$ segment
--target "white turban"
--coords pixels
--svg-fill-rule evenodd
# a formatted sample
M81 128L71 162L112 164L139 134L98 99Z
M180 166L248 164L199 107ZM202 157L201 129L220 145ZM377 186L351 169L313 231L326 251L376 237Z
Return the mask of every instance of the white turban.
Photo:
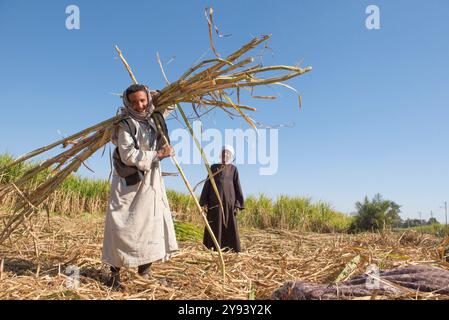
M225 163L227 164L231 163L235 155L235 153L234 148L230 145L225 145L224 147L223 145L222 152L227 150L228 155L225 155ZM223 156L221 153L221 158L223 162Z

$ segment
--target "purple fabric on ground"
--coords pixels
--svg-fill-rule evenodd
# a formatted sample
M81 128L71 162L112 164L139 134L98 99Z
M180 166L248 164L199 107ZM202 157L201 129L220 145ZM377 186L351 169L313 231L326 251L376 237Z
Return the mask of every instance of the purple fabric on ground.
M391 285L387 284L388 283L403 287L409 290L423 292L432 292L449 295L449 271L442 269L429 266L410 266L402 268L379 271L378 277L386 282L378 281L366 274L353 277L346 281L337 284L314 284L301 281L289 281L273 292L272 299L279 300L320 300L343 299L347 298L369 296L374 294L381 295L400 296L404 291Z

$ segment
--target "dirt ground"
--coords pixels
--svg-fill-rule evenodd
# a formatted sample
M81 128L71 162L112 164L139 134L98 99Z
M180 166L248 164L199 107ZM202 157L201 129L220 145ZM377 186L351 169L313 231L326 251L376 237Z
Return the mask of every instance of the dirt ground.
M205 249L200 242L180 242L180 251L167 263L157 262L152 267L152 278L148 280L140 279L135 269L123 270L122 279L126 287L125 292L114 292L104 284L108 275L108 268L100 262L104 222L102 217L86 216L73 218L58 216L48 218L42 214L30 224L15 233L0 248L0 299L269 299L273 291L288 280L301 280L316 283L331 283L356 255L360 255L362 259L352 274L362 274L371 263L383 269L415 264L429 264L449 270L449 264L441 259L440 247L442 239L413 232L378 234L369 233L356 235L302 233L283 230L241 230L243 253L224 253L226 268L226 279L224 283L218 262L218 255ZM431 298L443 298L437 295Z

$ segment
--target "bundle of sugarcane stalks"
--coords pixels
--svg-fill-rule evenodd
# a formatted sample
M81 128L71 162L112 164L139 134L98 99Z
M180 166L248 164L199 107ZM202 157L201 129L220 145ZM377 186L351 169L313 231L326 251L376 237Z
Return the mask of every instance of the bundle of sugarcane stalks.
M245 112L257 110L251 107L240 104L240 88L252 89L257 86L275 84L290 87L282 82L310 71L311 67L302 68L293 66L278 65L265 67L260 64L254 64L255 58L251 57L243 57L247 52L269 39L269 34L253 39L236 51L224 59L218 57L200 62L182 75L180 79L168 85L162 89L157 100L156 111L165 111L168 107L180 112L184 121L201 152L209 177L211 173L209 165L198 141L194 135L188 118L179 103L190 103L195 110L199 107L209 110L213 108L218 108L229 114L243 117L252 127L256 128L253 120ZM0 186L0 203L7 194L14 192L19 193L19 199L16 203L12 213L3 220L3 227L0 233L0 245L4 242L18 226L35 213L47 198L71 173L76 172L81 165L91 156L110 141L114 126L120 121L120 114L111 118L51 144L28 153L18 158L6 167L0 169L0 176L9 168L57 147L62 147L64 151L42 162L28 171L18 178ZM198 210L202 214L209 232L212 232L207 224L207 220L178 162L172 157L189 191L195 200ZM33 178L40 173L51 171L47 178L39 184L33 183ZM116 48L122 61L125 65L134 83L137 81L118 47ZM234 89L238 95L235 103L230 97L230 93ZM280 75L263 78L261 74L274 72ZM196 113L198 118L202 116Z

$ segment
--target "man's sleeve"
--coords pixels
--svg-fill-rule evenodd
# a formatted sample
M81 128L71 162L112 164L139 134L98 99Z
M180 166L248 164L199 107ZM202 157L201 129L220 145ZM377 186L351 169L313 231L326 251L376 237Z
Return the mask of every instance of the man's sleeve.
M123 163L128 166L136 166L139 170L144 171L150 171L151 167L153 161L159 161L157 155L157 151L147 151L135 148L133 140L131 136L127 131L122 128L119 128L118 137L118 146L120 157Z

